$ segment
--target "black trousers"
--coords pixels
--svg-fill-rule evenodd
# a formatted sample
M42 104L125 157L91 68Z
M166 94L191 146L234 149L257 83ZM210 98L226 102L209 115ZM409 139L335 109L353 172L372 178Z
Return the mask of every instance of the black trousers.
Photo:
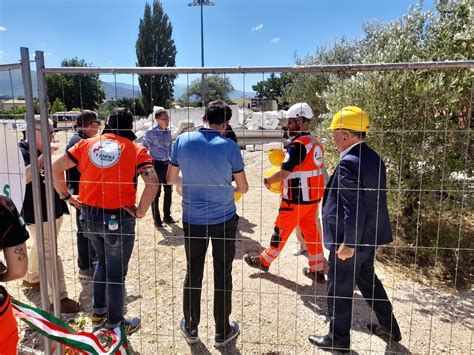
M337 344L349 347L350 343L350 330L352 322L352 312L354 289L355 285L357 285L368 305L375 313L380 325L395 334L400 334L400 329L392 311L392 306L388 298L385 290L382 284L374 272L375 247L359 247L356 251L353 257L345 260L338 259L335 252L336 248L331 249L328 262L329 267L328 274L328 309L330 320L330 326L329 335Z
M238 216L236 215L229 220L221 224L211 225L192 225L183 223L186 258L187 258L187 270L184 283L183 298L183 311L186 325L190 330L197 329L200 322L200 310L202 282L206 253L210 238L212 241L212 247L214 274L214 314L216 335L226 335L230 328L229 319L232 308L232 265L235 255L235 237L237 229Z
M171 217L172 190L172 186L166 183L166 177L167 171L168 169L169 161L153 161L154 167L159 179L158 192L152 204L152 212L153 218L155 223L161 222L161 219L159 209L159 200L161 193L162 185L164 190L163 213L165 218Z

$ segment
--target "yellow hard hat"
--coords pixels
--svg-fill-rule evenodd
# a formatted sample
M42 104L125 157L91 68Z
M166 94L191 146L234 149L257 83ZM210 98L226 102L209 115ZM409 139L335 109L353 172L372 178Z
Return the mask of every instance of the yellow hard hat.
M241 199L242 195L242 193L240 192L234 192L234 201L237 202Z
M267 189L271 192L279 194L281 192L282 184L281 182L275 182L269 185L271 186ZM268 177L271 176L276 173L280 171L280 168L278 167L275 167L268 169L265 174L267 178Z
M343 108L334 115L332 119L331 126L327 129L331 130L342 129L346 129L358 132L368 132L369 128L369 119L367 115L361 108L354 106L348 106Z
M275 166L279 166L282 164L285 157L285 152L281 149L275 148L268 150L268 158L271 164Z

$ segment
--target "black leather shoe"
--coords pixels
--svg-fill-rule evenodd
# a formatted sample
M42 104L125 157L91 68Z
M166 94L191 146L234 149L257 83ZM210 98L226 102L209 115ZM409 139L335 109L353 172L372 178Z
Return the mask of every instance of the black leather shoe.
M343 353L347 353L350 352L350 347L335 342L328 336L317 336L313 335L308 337L309 340L312 344L317 346L322 349L331 351L335 351Z
M159 221L154 221L154 226L157 228L162 228L163 226L163 224L161 220L157 220Z
M316 281L318 283L325 283L326 281L326 279L323 271L311 271L309 267L304 267L303 270L303 274L307 277L311 279Z
M375 335L379 336L380 337L385 337L390 338L391 342L392 341L398 342L402 340L402 337L400 333L392 333L387 329L377 324L373 323L367 325L368 329Z

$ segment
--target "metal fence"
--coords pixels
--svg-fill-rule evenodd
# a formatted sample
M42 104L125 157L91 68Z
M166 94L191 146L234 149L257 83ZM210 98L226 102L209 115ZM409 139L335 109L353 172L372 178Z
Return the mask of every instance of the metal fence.
M472 350L472 328L473 314L472 291L446 290L433 274L421 270L441 268L441 252L456 265L454 278L473 271L460 269L460 260L473 260L474 248L465 241L472 238L472 190L472 94L466 116L467 127L454 128L444 123L451 117L447 114L436 129L426 123L432 117L426 108L425 124L415 128L405 126L385 128L381 117L370 139L381 151L382 158L390 147L383 142L400 142L399 160L393 159L386 164L396 178L388 187L395 244L381 247L380 257L387 262L377 264L405 337L401 344L385 343L370 336L361 324L371 319L370 312L357 292L354 297L352 349L363 352L468 352ZM260 251L269 244L280 198L267 192L261 182L265 172L270 166L262 149L255 151L242 150L251 190L237 204L240 217L236 256L234 263L233 317L241 323L241 335L231 353L300 353L317 352L305 339L311 334L324 334L327 329L324 286L310 281L300 275L300 268L306 264L305 256L292 257L290 250L298 244L292 235L288 245L269 273L253 273L242 260L244 253ZM190 350L179 335L182 287L186 264L183 247L183 230L176 225L155 230L151 213L137 223L136 243L127 278L127 313L142 317L142 330L130 337L132 348L139 353L176 353ZM242 84L242 96L250 89L245 84L251 74L263 78L270 73L318 74L339 75L356 74L369 81L364 75L387 74L387 86L380 87L381 93L388 88L390 73L401 72L408 77L422 73L462 71L472 72L474 61L302 66L304 67L166 68L46 67L42 52L38 50L35 54L42 141L49 141L46 77L52 74L84 75L91 74L111 75L116 83L118 75L130 75L135 86L135 75L186 75L188 83L202 74L216 74L237 77ZM38 254L43 255L46 247L50 247L51 255L62 255L69 296L82 302L82 313L65 318L81 329L91 330L90 320L92 296L92 280L79 280L76 266L75 235L75 210L71 208L71 215L64 218L62 230L56 230L51 164L51 147L46 144L43 149L49 235L54 236L49 246L44 245L42 223L35 224L38 240ZM424 186L431 171L420 164L417 187L405 186L404 154L414 147L405 143L409 137L421 133L420 151L438 135L445 137L435 148L442 161L441 185ZM38 172L34 124L33 93L28 49L21 48L21 64L0 65L0 71L21 70L25 90L27 139L30 144L31 169ZM209 353L214 335L212 313L212 266L208 255L204 275L200 335L202 342L191 351ZM58 283L58 266L56 258L51 270L47 270L44 259L39 257L41 308L48 310L52 301L55 316L61 317ZM416 237L412 243L404 243L402 201L409 193L418 196L414 220ZM326 146L327 168L332 172L339 158L322 121L314 130ZM447 149L462 149L464 169L449 172ZM21 346L25 349L37 346L49 354L52 345L45 339L44 345L32 343L27 337L32 335L23 329ZM34 291L22 292L19 282L8 287L16 299L27 300ZM32 178L35 206L41 206L40 182L34 173ZM53 273L54 298L49 300L46 285L46 273ZM62 150L72 132L61 132L54 137ZM174 192L173 213L177 219L182 211L178 195ZM362 99L355 97L339 97L341 107ZM460 184L449 186L443 183L454 172ZM434 243L422 243L427 233L435 233ZM35 220L43 220L41 208L35 208ZM447 143L452 136L460 137L456 146ZM443 244L444 233L457 235ZM435 253L427 256L422 266L421 257L426 250ZM428 106L433 97L426 97L421 103ZM401 112L402 120L412 120ZM413 98L404 97L406 105ZM450 202L449 219L446 211ZM403 105L394 105L403 111Z

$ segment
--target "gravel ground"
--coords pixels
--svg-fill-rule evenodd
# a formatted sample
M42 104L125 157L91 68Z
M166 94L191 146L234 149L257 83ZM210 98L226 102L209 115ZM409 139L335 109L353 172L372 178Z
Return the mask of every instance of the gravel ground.
M232 354L247 353L284 354L320 352L306 340L310 334L325 334L328 328L325 285L314 283L302 275L301 270L308 263L304 256L295 257L291 253L297 239L293 235L279 258L272 266L269 273L260 273L248 267L242 259L246 252L258 252L267 246L279 202L278 196L263 189L261 185L262 171L270 167L261 152L245 153L246 170L251 188L238 204L238 212L240 216L236 258L233 265L233 318L239 322L242 331L237 341L220 352ZM214 336L212 254L208 254L203 284L200 335L202 342L190 348L180 335L178 323L182 315L182 284L185 272L185 257L180 224L158 230L153 227L151 210L146 217L138 222L136 242L127 277L127 316L142 316L142 329L129 337L134 353L141 354L195 353L199 354L220 353L213 348ZM414 281L409 274L397 267L377 264L377 271L389 294L404 337L400 343L389 343L368 333L366 326L375 317L357 291L354 300L354 321L352 333L352 349L358 353L438 353L447 352L463 354L473 352L473 290L458 292L441 289L434 283ZM74 214L65 218L58 241L67 280L67 288L70 297L81 302L82 312L74 316L63 316L65 320L83 325L85 330L90 330L91 283L79 280L77 276ZM17 280L8 284L8 289L14 297L31 304L40 305L39 291L24 289ZM21 346L42 350L43 340L23 326L21 332ZM174 193L173 216L179 220L181 215L180 196Z

